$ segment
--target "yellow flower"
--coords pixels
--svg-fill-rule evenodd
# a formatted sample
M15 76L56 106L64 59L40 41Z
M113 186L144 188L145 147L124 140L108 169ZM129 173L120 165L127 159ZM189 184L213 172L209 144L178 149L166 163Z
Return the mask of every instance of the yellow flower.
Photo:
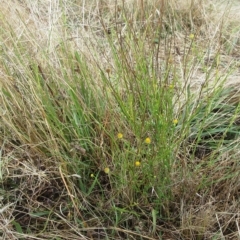
M193 35L195 34L190 34L189 37L192 41L193 40L195 36Z
M146 145L147 144L150 144L151 142L151 140L148 136L145 140Z
M104 171L107 175L110 171L110 170L107 166L104 170Z
M135 164L136 167L139 167L141 165L140 161L136 161Z
M175 120L174 118L173 123L175 126L178 122L178 120L176 119Z
M169 86L169 89L173 89L174 87L173 83L172 85L171 83Z
M93 172L90 176L92 179L94 176Z
M122 139L123 138L123 134L122 133L118 133L117 136L118 139Z

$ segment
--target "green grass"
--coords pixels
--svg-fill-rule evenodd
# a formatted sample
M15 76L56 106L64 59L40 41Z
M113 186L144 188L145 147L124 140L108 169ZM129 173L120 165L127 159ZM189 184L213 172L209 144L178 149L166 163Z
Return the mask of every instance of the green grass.
M239 205L239 175L239 96L237 81L230 85L230 79L235 77L238 64L232 50L238 46L236 25L228 20L231 12L227 7L220 15L211 5L204 1L200 4L183 2L179 7L175 1L154 1L150 3L129 0L125 3L109 3L98 1L97 9L93 8L94 2L78 4L73 1L63 2L58 6L51 6L49 13L42 13L48 3L40 2L38 8L30 3L17 6L21 10L7 21L9 14L6 2L0 16L1 27L0 88L0 119L1 143L0 166L0 227L0 236L4 239L206 239L238 238L240 233L237 220ZM51 29L39 29L36 24L47 27L44 20L47 15ZM33 18L38 11L43 14L40 23ZM32 16L24 11L28 8L36 11ZM80 27L76 15L81 21Z

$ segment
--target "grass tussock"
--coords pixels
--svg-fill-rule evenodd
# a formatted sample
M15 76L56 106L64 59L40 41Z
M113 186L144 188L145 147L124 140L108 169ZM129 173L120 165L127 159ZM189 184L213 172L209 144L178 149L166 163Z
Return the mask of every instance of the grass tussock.
M72 1L50 2L43 1L3 1L0 16L1 27L0 42L0 107L0 184L0 236L4 239L216 239L236 239L240 236L239 225L239 166L240 98L237 79L239 63L237 50L239 46L236 4L229 5L225 2L157 0L153 1L136 0L120 1Z

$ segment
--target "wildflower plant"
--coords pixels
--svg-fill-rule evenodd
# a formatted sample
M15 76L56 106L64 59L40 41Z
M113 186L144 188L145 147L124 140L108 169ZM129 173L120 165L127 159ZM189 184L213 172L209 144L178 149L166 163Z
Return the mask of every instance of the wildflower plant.
M109 42L115 62L115 70L119 73L115 77L115 83L113 83L112 78L105 74L105 84L112 89L111 101L113 108L117 110L124 124L127 129L129 138L124 138L124 142L118 143L118 154L114 150L114 168L112 177L116 178L116 183L120 192L124 196L127 187L129 190L128 198L131 202L135 202L144 188L143 198L148 199L147 193L151 187L154 187L156 191L155 199L156 207L160 208L162 203L165 201L165 196L169 196L170 189L167 188L172 164L174 159L174 145L172 140L174 132L172 127L173 111L174 108L173 103L175 92L175 88L166 88L169 84L167 76L175 69L170 65L166 59L165 68L165 72L160 79L154 66L159 63L153 61L152 56L146 57L144 43L139 41L136 54L130 49L135 49L135 45L127 45L127 41L133 37L130 28L126 33L126 40L121 40L126 42L125 48L120 41L118 51L109 37ZM172 86L177 86L175 79L171 83ZM117 138L122 139L122 134L118 133ZM158 181L153 182L154 176L157 176ZM152 182L154 186L150 186L145 182ZM135 64L130 63L134 60ZM149 134L149 136L143 137ZM131 187L129 188L129 182Z

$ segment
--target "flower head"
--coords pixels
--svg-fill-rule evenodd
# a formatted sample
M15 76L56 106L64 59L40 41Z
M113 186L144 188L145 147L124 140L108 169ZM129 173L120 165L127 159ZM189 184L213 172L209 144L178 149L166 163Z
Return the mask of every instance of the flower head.
M189 36L190 39L193 40L195 36L193 36L195 35L191 33Z
M174 125L177 125L178 121L177 119L174 119L173 122Z
M93 178L94 176L93 172L91 175L90 173L90 177Z
M148 136L145 140L146 145L147 144L150 144L151 142L151 138L149 137Z
M107 175L110 171L110 170L107 166L104 170L104 171Z
M138 167L141 165L140 161L135 161L135 166Z
M123 134L122 133L118 133L117 136L118 139L122 139L123 138Z

